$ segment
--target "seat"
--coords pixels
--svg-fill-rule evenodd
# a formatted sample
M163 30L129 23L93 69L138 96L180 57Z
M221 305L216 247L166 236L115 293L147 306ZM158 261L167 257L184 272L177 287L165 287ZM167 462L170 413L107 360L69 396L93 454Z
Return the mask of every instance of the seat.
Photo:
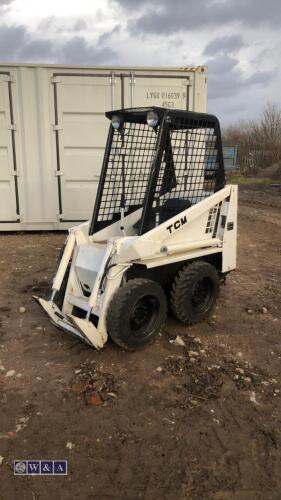
M161 207L159 213L159 222L160 224L166 221L185 210L191 206L191 202L189 199L176 198L172 199L167 199Z

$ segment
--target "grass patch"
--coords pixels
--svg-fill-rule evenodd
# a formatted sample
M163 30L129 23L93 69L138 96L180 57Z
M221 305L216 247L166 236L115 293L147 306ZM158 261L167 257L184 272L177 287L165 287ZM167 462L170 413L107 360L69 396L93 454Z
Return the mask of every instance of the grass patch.
M245 177L241 175L238 175L234 176L226 176L226 180L228 184L248 185L259 184L267 185L272 183L273 181L272 179L268 178L247 177Z

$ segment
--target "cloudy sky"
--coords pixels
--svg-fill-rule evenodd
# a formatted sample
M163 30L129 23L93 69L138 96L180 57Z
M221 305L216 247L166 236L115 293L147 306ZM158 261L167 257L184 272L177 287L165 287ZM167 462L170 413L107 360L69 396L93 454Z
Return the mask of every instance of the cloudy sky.
M209 87L208 110L218 115L225 125L244 119L257 118L267 100L281 103L280 90L281 42L281 0L162 0L75 0L0 0L0 62L28 62L74 64L170 66L209 65Z

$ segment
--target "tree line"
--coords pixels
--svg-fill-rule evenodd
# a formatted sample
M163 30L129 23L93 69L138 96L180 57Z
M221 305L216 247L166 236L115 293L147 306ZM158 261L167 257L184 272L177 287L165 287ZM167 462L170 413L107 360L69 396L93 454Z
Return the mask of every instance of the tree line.
M246 174L255 174L264 168L272 165L277 162L281 161L281 107L276 103L268 102L265 107L259 119L252 121L244 121L226 128L223 132L223 143L229 145L237 145L238 149L237 158L241 173Z

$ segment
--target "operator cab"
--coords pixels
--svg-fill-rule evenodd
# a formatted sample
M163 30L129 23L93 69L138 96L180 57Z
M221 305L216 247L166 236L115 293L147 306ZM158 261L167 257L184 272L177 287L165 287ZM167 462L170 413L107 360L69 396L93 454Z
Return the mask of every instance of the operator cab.
M107 118L111 120L96 203L89 231L90 236L117 222L116 229L119 236L121 230L123 235L141 235L224 187L225 182L221 139L219 122L214 115L156 107L119 110L106 113ZM212 175L207 175L211 168Z

